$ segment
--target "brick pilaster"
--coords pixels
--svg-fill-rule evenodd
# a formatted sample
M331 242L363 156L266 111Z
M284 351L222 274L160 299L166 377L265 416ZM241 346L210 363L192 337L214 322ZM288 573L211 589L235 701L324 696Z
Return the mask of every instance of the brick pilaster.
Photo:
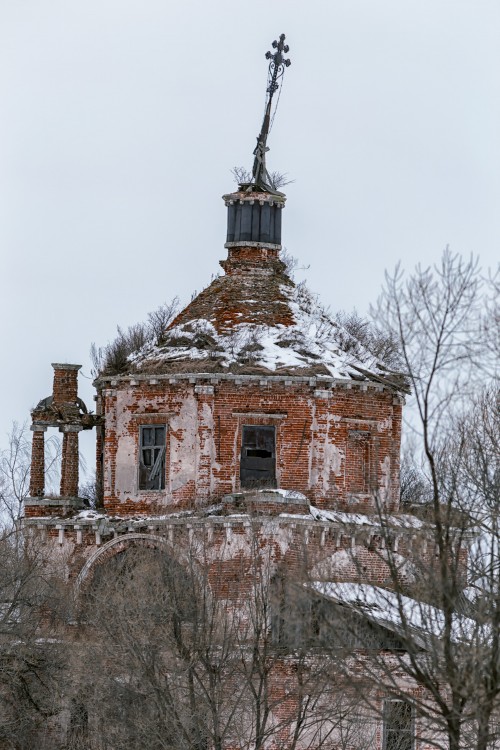
M103 437L104 429L101 425L96 428L96 485L97 507L103 507L103 497L104 493L103 482L103 471L104 449L103 444L104 442Z
M75 425L66 425L60 429L63 433L62 459L60 493L61 497L78 497L79 468L79 448L78 433L82 427Z
M42 425L32 425L31 429L33 433L32 446L30 480L30 497L41 497L44 495L45 461L44 434L47 428Z
M329 471L327 475L324 469L328 444L329 422L328 414L331 392L327 390L321 390L319 389L314 392L314 396L312 416L312 421L311 444L310 485L315 495L315 502L319 505L323 504L322 501L328 491L328 487Z
M215 459L214 424L214 385L195 385L195 392L197 399L197 415L198 431L196 491L197 498L204 499L211 497L214 490L214 478L213 474Z

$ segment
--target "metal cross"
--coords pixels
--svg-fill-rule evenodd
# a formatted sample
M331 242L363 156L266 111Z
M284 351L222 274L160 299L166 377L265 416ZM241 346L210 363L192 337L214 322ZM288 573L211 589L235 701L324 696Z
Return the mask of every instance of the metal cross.
M254 157L254 161L252 173L252 187L260 188L268 192L275 192L270 184L271 179L267 170L266 165L265 155L268 150L267 142L271 121L271 109L273 96L279 87L278 81L283 75L286 67L290 66L291 62L290 59L285 59L283 54L287 54L289 50L289 46L285 44L285 34L281 34L278 40L272 41L272 46L275 51L274 53L269 51L265 54L266 59L270 60L268 72L267 100L263 123L260 134L257 138L257 144L253 153Z
M287 54L289 50L289 46L284 43L285 38L285 34L280 34L279 41L273 40L272 47L277 50L274 54L269 51L266 54L266 59L270 60L269 69L269 83L267 91L271 99L278 87L277 79L282 76L286 67L290 66L291 63L290 59L284 59L283 53Z

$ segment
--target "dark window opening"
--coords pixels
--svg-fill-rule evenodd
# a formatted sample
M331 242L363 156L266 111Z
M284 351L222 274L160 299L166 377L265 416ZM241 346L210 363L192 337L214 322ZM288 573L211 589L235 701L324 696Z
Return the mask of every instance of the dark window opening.
M271 451L255 449L247 449L246 453L247 457L268 458L272 458L272 453Z
M271 426L243 426L240 469L240 480L242 488L268 488L276 487L276 462L275 439L275 428Z
M165 464L166 442L166 427L153 425L151 426L140 426L140 433L139 466L139 490L160 490L165 489Z
M413 709L411 703L405 700L387 700L384 704L384 750L413 750L414 744L414 732Z

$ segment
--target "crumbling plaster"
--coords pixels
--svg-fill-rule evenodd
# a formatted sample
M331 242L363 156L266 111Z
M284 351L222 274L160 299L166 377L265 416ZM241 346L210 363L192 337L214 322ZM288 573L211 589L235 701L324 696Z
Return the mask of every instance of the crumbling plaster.
M398 488L400 405L394 403L391 392L347 390L338 388L314 392L307 384L290 382L289 386L278 383L260 387L258 382L219 381L212 385L204 385L194 378L171 384L164 380L151 385L146 381L120 383L116 389L105 389L104 486L105 506L112 507L131 504L189 507L239 490L239 467L242 426L246 424L272 424L276 429L276 474L279 487L299 490L322 507L355 506L357 502L348 489L353 478L347 471L348 432L352 427L366 429L372 443L370 466L375 475L371 481L384 503L396 508ZM138 491L139 425L150 424L167 424L166 465L165 491ZM369 505L373 501L366 492L359 500L360 505Z

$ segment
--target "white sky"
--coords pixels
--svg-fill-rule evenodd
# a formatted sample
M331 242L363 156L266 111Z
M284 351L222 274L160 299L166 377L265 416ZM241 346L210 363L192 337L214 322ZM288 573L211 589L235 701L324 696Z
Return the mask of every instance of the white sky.
M362 314L378 295L386 268L433 263L447 243L457 252L479 254L485 267L497 263L500 232L500 4L497 0L291 0L285 2L217 0L0 0L0 237L2 280L0 315L2 341L0 447L12 420L29 418L29 409L51 391L53 361L81 362L83 376L90 377L88 353L92 341L102 344L113 338L117 323L125 327L146 317L147 312L176 295L186 301L217 272L224 250L226 210L220 196L233 188L231 166L250 166L263 111L267 66L263 55L280 32L286 33L292 59L270 141L269 168L287 172L296 182L287 187L288 203L283 218L283 244L306 266L309 284L332 309L357 307ZM92 409L91 380L80 378L81 395ZM93 436L87 433L83 443L88 456Z

